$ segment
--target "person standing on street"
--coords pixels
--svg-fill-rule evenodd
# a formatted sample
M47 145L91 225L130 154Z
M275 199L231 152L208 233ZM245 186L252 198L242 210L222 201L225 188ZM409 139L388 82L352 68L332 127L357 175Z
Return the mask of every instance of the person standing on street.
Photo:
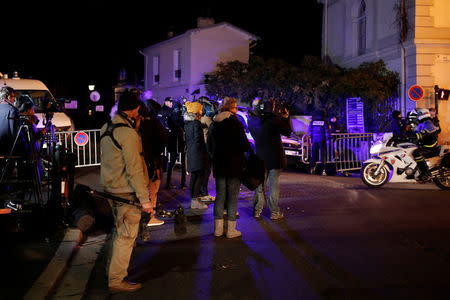
M326 164L327 156L327 141L329 134L327 125L325 121L325 114L322 112L320 112L319 117L314 118L310 124L308 130L311 140L312 152L311 150L310 173L312 174L317 173L317 161L320 160L322 167L322 174L324 174Z
M394 110L392 114L391 127L391 132L392 130L394 140L397 142L401 141L406 138L405 131L405 127L402 121L402 119L401 112L397 110Z
M0 155L9 155L15 139L18 132L20 128L21 123L18 109L13 105L15 98L15 93L14 89L8 86L4 86L0 88ZM20 138L20 142L24 143L23 134ZM12 154L16 154L18 149L16 144L16 152Z
M206 209L207 205L202 203L199 198L201 189L206 171L208 156L207 152L200 120L202 113L202 105L197 102L186 102L185 106L187 110L184 116L187 152L187 169L191 174L189 188L190 188L191 206L190 204L191 209Z
M118 110L111 122L104 125L101 129L101 181L105 192L132 201L136 201L140 203L144 212L152 214L154 208L149 196L149 177L143 153L142 142L138 131L140 123L139 112L141 102L136 94L126 90L120 97L118 103ZM127 281L128 268L135 241L138 235L141 210L134 205L111 201L115 224L112 241L112 247L108 260L108 284L110 291L115 292L125 291L126 292L135 291L141 288L141 284Z
M208 152L212 158L213 174L216 180L216 196L214 204L214 236L219 237L225 234L227 238L233 238L241 236L241 232L236 229L236 222L237 202L239 195L241 180L240 180L245 164L245 153L250 150L250 144L246 136L243 125L236 116L237 110L236 98L225 97L219 109L219 113L213 118L213 122L210 126L208 131L207 144ZM226 227L224 223L224 210L226 206L228 217Z
M142 116L140 127L140 136L141 134L145 159L149 176L149 185L150 199L154 208L157 204L157 196L160 186L164 148L167 145L168 135L167 131L156 117L156 114L149 108L150 104L148 102L140 108L139 114ZM164 221L159 219L153 214L146 226L154 226L163 225ZM146 231L141 229L144 238L147 239Z
M202 104L203 108L202 115L201 119L200 119L203 131L205 143L207 142L207 134L209 127L212 123L212 118L216 113L216 108L212 102L205 96L201 96L198 101ZM211 161L209 158L205 169L205 174L200 193L200 200L207 202L214 201L215 197L209 194L208 187L209 179L211 172Z
M290 123L288 110L283 108L283 114L275 113L280 110L277 106L277 100L272 98L267 101L257 98L252 102L253 110L249 112L249 119L248 124L249 130L255 141L255 149L256 155L264 161L266 168L266 174L264 182L255 190L254 205L254 217L260 219L265 199L265 189L267 178L269 181L269 186L270 194L268 202L272 220L282 219L284 216L278 205L279 195L279 182L282 168L286 167L287 163L285 154L281 139L281 135L290 136L292 132L292 127Z

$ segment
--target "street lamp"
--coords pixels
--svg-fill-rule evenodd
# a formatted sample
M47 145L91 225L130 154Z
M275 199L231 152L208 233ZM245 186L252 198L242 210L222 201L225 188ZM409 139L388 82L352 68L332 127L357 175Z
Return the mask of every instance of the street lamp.
M94 91L95 89L95 85L93 84L92 84L88 85L89 92L90 91Z

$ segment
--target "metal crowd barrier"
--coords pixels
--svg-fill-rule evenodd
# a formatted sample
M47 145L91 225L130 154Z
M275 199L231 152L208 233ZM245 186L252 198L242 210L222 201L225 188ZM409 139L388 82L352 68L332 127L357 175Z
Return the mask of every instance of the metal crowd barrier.
M366 160L370 158L370 148L373 138L373 133L341 133L337 134L332 134L327 141L327 145L326 164L336 164L336 168L337 172L341 172L358 170L362 167L362 163ZM75 143L74 138L80 131L55 132L57 143L69 151L77 155L76 167L100 166L100 129L93 130L81 130L89 137L85 146L79 146ZM309 135L305 134L301 138L302 149L301 154L302 163L309 164L311 155L311 140ZM180 164L181 154L177 159L176 164Z
M55 132L57 140L56 142L66 149L70 152L75 153L77 157L76 167L100 166L100 129L95 129L93 130L71 131L59 132ZM80 146L75 143L74 138L80 132L84 132L88 138L87 142L84 146Z
M336 164L336 172L341 172L358 170L362 167L362 163L366 160L370 158L370 149L373 139L373 133L340 133L338 134L332 134L327 141L326 164ZM308 164L310 160L311 150L311 143L309 135L303 135L302 140L302 146L304 150L302 156L302 162ZM319 163L321 156L319 152Z

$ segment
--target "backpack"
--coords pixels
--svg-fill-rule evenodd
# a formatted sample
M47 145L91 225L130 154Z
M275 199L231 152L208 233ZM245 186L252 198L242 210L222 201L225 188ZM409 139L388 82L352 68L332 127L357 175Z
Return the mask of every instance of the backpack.
M105 137L107 136L110 137L114 144L118 149L122 150L122 148L115 138L114 139L113 133L114 129L118 128L119 127L131 127L126 124L122 123L112 123L112 121L108 121L106 130L105 131L100 137L100 140Z

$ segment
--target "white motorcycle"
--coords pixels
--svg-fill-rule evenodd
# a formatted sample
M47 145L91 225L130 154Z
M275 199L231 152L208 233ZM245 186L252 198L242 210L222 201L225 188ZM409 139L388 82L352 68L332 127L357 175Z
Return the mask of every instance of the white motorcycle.
M385 133L382 138L374 142L370 150L372 158L365 161L361 170L361 177L363 182L370 187L380 187L388 182L418 182L419 171L416 162L413 157L412 152L417 149L417 145L409 142L400 143L395 145L392 142L392 133ZM431 175L428 181L432 181L440 188L444 190L450 190L450 147L442 145L440 148L439 156L428 158L426 159Z

